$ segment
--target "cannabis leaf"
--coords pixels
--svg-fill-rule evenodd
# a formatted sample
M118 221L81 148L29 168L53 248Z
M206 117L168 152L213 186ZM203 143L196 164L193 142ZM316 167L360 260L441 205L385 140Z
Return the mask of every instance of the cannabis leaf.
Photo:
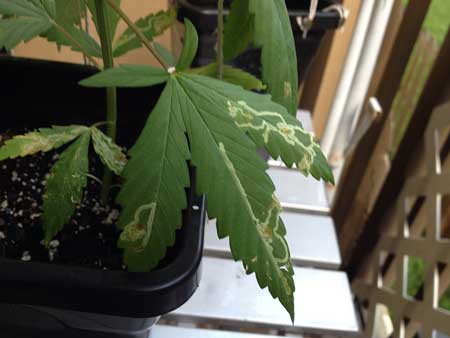
M294 314L293 294L295 289L289 251L285 238L285 228L279 216L281 208L275 196L273 183L265 172L267 165L257 154L255 145L235 124L228 110L227 88L240 88L211 78L189 74L183 74L176 77L177 93L188 134L192 156L191 162L197 169L197 193L206 195L208 215L212 218L217 218L218 233L220 237L229 236L231 249L234 259L242 261L248 273L255 272L260 288L268 287L273 297L278 298L293 318ZM239 89L243 95L246 91Z
M101 57L102 53L101 48L97 41L92 38L89 34L72 24L72 25L61 23L59 23L57 28L53 27L44 34L43 35L47 40L51 42L55 42L59 46L66 46L71 47L72 50L78 52L82 52L78 45L68 38L67 34L79 44L83 49L87 55L95 57ZM61 32L61 28L64 29L65 33Z
M61 13L61 5L53 0L32 1L22 0L0 0L0 14L7 15L12 17L4 19L0 19L0 46L10 50L17 46L20 42L29 40L40 35L45 37L50 41L56 42L58 46L62 45L69 46L76 51L80 51L80 45L91 56L101 56L101 51L99 45L93 38L69 21L65 21L65 17Z
M12 18L0 20L0 30L3 32L0 36L0 48L3 47L8 50L10 50L19 44L20 42L24 41L26 42L44 32L48 30L52 26L49 22L44 19L32 17L26 17L22 18Z
M169 73L163 69L145 65L121 65L121 66L103 71L79 82L80 85L88 87L142 87L156 85L167 81L169 77Z
M122 149L118 145L113 142L111 138L106 135L101 131L95 127L92 127L91 129L93 144L95 152L99 155L102 162L107 165L109 169L120 176L127 162L127 158Z
M267 87L256 77L251 74L244 71L238 68L233 67L228 65L224 65L223 70L223 80L229 83L241 86L245 89L250 90L263 90ZM208 65L202 67L194 68L187 71L195 74L202 75L216 78L217 74L217 63L214 62Z
M5 15L18 16L25 16L29 17L42 18L48 16L47 12L44 6L40 3L35 1L23 0L0 0L0 13Z
M231 4L229 14L226 19L224 26L224 34L223 45L224 59L229 60L233 59L246 50L253 40L254 20L253 16L249 13L249 0L234 0Z
M334 184L333 174L321 149L311 133L305 130L297 119L289 114L284 107L271 101L270 95L260 95L250 92L244 92L240 88L232 86L225 86L217 82L211 82L210 86L228 98L227 105L228 112L238 127L245 131L258 147L264 147L274 159L280 157L287 166L291 167L295 164L300 171L306 176L310 174L317 179L321 179Z
M60 158L52 168L46 186L46 190L43 196L43 223L45 235L43 240L47 243L56 235L69 220L74 213L76 204L80 203L82 199L82 192L87 183L88 163L88 152L90 140L90 133L88 129L72 144L61 154Z
M125 183L117 198L123 209L118 223L124 230L118 244L125 249L125 261L131 271L147 271L154 267L165 254L167 247L172 246L175 240L175 231L182 226L182 217L181 210L187 207L186 195L184 189L189 186L189 174L186 162L190 156L185 133L185 126L181 114L183 109L177 99L177 89L172 79L166 86L156 106L150 116L141 135L135 145L130 151L130 160L123 173Z
M173 66L174 68L177 62L177 61L174 55L162 45L157 42L154 42L153 45L155 49L160 56L166 63L169 66Z
M85 14L85 4L83 0L56 0L56 18L58 22L65 22L71 25L80 25L81 21Z
M192 157L191 162L197 169L197 194L206 194L208 214L217 220L219 237L230 236L230 244L234 259L242 261L248 273L255 272L259 285L263 288L267 286L274 297L278 298L293 317L294 312L293 295L295 289L289 251L285 238L285 228L279 216L281 208L275 196L273 183L265 172L267 165L257 154L255 145L235 123L229 110L229 102L236 100L234 94L249 95L241 88L199 75L183 73L176 73L171 76L157 105L131 154L131 159L123 172L126 182L117 198L123 207L120 223L124 228L120 244L126 251L126 262L133 271L145 271L154 266L164 254L167 247L173 243L175 230L181 225L181 211L186 205L183 190L189 183L186 161L190 156L185 137L187 131ZM260 95L249 93L250 105L260 100ZM175 196L184 196L182 200ZM230 91L233 95L228 97Z
M41 3L35 4L32 2L25 0L0 0L0 14L12 17L4 19L0 19L0 29L1 33L0 38L0 48L3 47L9 50L13 48L23 41L27 41L47 31L52 25L50 21L50 18L45 8Z
M51 128L42 128L37 131L35 131L22 135L18 135L11 139L6 141L2 147L0 147L0 161L10 158L22 157L40 152L46 152L59 147L73 140L89 129L87 127L79 125L72 125L68 126L54 126Z
M183 48L176 67L177 70L184 70L190 67L194 59L197 52L198 44L198 35L195 28L192 23L189 19L184 19L185 31Z
M173 7L165 11L161 11L155 14L152 14L138 20L135 24L142 32L148 40L153 41L154 38L160 35L176 21L176 11ZM141 42L133 31L129 28L118 38L113 47L113 53L114 57L119 57L134 49L136 49L142 46Z
M285 2L284 0L249 0L249 12L254 15L254 41L256 45L262 47L261 61L263 65L262 76L263 81L268 84L268 88L274 101L285 106L290 114L295 115L297 110L297 94L298 82L297 59L294 39Z

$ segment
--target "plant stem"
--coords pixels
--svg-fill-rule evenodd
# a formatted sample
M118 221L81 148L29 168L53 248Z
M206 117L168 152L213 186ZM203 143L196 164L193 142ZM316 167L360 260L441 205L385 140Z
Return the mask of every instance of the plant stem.
M114 62L111 42L112 42L111 32L108 19L107 20L106 3L102 0L95 0L95 3L97 15L97 19L101 44L104 67L106 69L114 67ZM116 139L117 117L117 93L116 88L112 87L106 88L107 94L106 106L107 110L107 134L114 143ZM102 201L106 202L108 197L110 188L112 181L112 173L105 165L104 170L103 182L101 196Z
M223 16L224 8L223 10L224 4L224 0L218 0L218 15L217 20L218 24L217 31L218 36L217 57L217 75L218 79L222 80L223 76L224 61L223 52L223 29L224 23Z
M152 44L145 36L142 32L121 9L113 0L106 0L109 5L125 22L128 26L136 35L141 41L144 45L149 51L167 71L169 67L161 57L155 49Z
M95 67L100 69L101 68L97 61L91 56L90 56L79 42L75 39L60 25L55 22L53 22L54 27L58 30L69 40L78 48L80 49L80 50L89 60Z

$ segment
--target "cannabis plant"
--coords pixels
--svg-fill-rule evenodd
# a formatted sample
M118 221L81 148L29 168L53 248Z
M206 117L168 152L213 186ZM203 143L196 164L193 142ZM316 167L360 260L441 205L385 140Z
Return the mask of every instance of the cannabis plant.
M268 165L255 151L262 147L274 158L280 158L289 167L296 166L301 173L333 183L332 174L325 158L312 135L303 129L295 116L297 104L297 67L295 46L285 2L281 0L233 0L225 25L223 19L223 0L218 1L218 25L217 62L198 68L190 68L197 51L198 34L189 20L185 20L184 46L178 58L153 40L176 20L175 8L155 13L133 22L120 7L120 0L0 0L0 46L10 50L19 43L40 36L84 54L91 64L99 68L99 73L80 82L82 86L107 88L107 110L105 120L91 126L75 125L45 128L13 137L0 148L0 160L44 152L69 144L51 170L43 197L43 224L46 244L64 227L81 201L88 175L88 151L91 141L94 149L106 167L103 182L103 198L108 196L113 175L121 176L123 183L116 199L122 208L117 226L122 230L118 245L124 250L124 261L129 271L147 271L155 267L175 241L176 232L182 225L182 210L187 207L185 188L190 186L189 165L196 169L196 194L205 195L208 217L217 219L217 231L220 238L229 237L233 259L242 262L247 273L254 273L261 288L268 287L273 297L278 299L293 318L295 289L288 245L285 239L286 231L280 216L281 206L274 194L275 187L266 173ZM127 154L115 143L117 108L115 87L143 87L164 84L164 88L137 141ZM242 70L223 64L246 50L250 46L261 47L262 81ZM143 45L154 56L161 66L135 65L116 65L113 59ZM83 17L91 14L100 42L82 29ZM128 25L127 30L117 38L116 29L120 18ZM272 95L260 94L255 91L266 91Z

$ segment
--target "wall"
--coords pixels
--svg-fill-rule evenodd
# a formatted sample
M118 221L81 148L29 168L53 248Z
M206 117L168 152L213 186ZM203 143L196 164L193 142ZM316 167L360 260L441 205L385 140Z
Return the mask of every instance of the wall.
M12 53L16 56L28 57L32 58L80 63L84 61L81 53L71 51L69 47L62 47L59 52L55 44L47 42L44 38L37 38L25 43L20 44ZM167 9L168 5L168 0L148 0L144 1L140 0L122 0L122 7L125 12L134 21L146 15L160 10ZM148 53L144 48L142 48L131 52L124 56L117 59L118 63L134 63L158 65L153 56ZM170 31L166 31L162 36L158 37L157 41L169 49L171 49L171 35ZM126 27L125 23L121 21L118 26L117 35L124 31ZM88 26L95 30L92 22Z

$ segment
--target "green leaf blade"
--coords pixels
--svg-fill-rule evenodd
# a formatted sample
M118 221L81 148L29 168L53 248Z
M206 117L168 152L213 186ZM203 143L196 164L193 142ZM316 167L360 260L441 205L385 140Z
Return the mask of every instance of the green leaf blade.
M22 135L18 135L11 139L6 141L4 145L0 149L0 161L10 158L22 157L40 152L46 152L59 147L67 143L72 141L80 135L88 130L88 127L77 125L73 125L69 126L54 126L51 128L44 128Z
M81 29L72 24L65 24L61 23L64 29L83 49L89 56L101 58L102 54L101 48L97 41L93 39L90 35ZM78 45L75 43L64 34L57 27L53 27L44 34L44 36L47 40L51 42L55 42L59 46L66 46L71 47L72 50L78 52L82 52Z
M17 46L19 43L28 41L35 37L36 37L45 32L51 28L51 23L46 19L35 17L21 17L17 18L0 19L0 46L10 50Z
M253 15L250 14L249 9L249 0L234 0L231 4L230 11L224 25L224 39L223 43L224 59L229 60L233 59L246 50L253 40L254 21Z
M121 65L121 66L105 70L79 82L80 85L88 87L145 87L163 83L167 81L170 76L168 72L163 69L145 65Z
M185 32L183 48L177 64L176 69L181 71L186 69L190 67L194 59L197 52L198 46L198 35L194 26L189 19L185 19L184 23L185 25Z
M166 11L161 11L155 14L152 14L138 20L135 24L142 32L148 40L153 41L153 39L166 31L176 20L176 11L174 8L170 8ZM113 49L113 53L114 57L122 56L130 51L141 47L142 43L133 31L129 27L118 39L115 43Z
M74 212L77 204L81 203L83 191L87 184L88 162L88 152L90 140L90 134L88 131L84 133L62 153L59 159L50 171L50 175L47 181L45 193L43 196L43 212L44 240L47 244L63 227L70 219Z
M262 77L264 82L267 83L269 91L272 95L274 101L285 106L289 113L295 116L298 104L297 99L298 80L297 59L294 39L285 2L284 0L250 0L249 5L250 11L255 17L254 24L254 41L256 45L262 47L261 61L263 66Z
M206 195L208 215L212 218L217 218L217 224L219 237L229 236L231 249L234 259L242 261L248 273L255 272L260 288L268 287L271 294L280 301L293 318L294 314L293 294L295 289L289 250L284 236L286 232L279 215L281 208L274 194L274 186L265 171L268 166L256 153L255 145L234 123L227 110L228 96L210 84L227 84L201 76L189 74L181 74L177 79L177 93L188 133L192 155L192 161L197 171L197 193Z
M155 49L160 56L169 67L175 67L177 61L174 55L167 49L162 45L157 42L154 42L153 45Z
M330 167L318 144L311 133L305 130L297 119L289 114L283 106L272 101L270 96L244 91L240 88L231 84L224 83L212 78L205 80L198 76L192 75L197 81L202 81L204 86L219 93L226 98L227 113L233 120L236 126L245 131L258 147L264 147L274 159L280 157L287 166L291 167L295 164L300 171L306 176L310 174L317 179L323 179L328 182L334 183L333 175Z
M229 65L224 65L223 70L223 81L240 86L247 90L256 90L260 91L266 89L266 87L261 81L261 80L249 73L237 68L235 68ZM214 62L208 65L201 67L190 69L187 71L190 73L216 78L217 76L217 63Z
M137 142L130 152L130 159L123 173L125 183L118 196L117 200L123 207L118 225L124 229L119 242L119 246L125 249L125 263L131 271L147 271L155 267L160 260L165 254L168 247L173 245L175 241L175 233L182 225L182 210L188 206L184 189L190 185L189 173L186 161L190 158L190 154L185 134L185 128L174 90L174 80L171 79L167 84L156 106L150 116Z
M65 22L70 25L79 25L84 17L85 13L85 4L83 0L57 0L56 2L55 17L57 22Z
M0 0L0 14L7 15L24 16L28 17L43 18L48 18L48 14L42 4L36 4L31 1L25 0Z
M104 164L112 171L116 174L120 176L127 162L127 158L122 149L118 145L113 142L111 138L106 135L96 127L91 128L92 138L94 148L95 152L99 155L102 162Z

